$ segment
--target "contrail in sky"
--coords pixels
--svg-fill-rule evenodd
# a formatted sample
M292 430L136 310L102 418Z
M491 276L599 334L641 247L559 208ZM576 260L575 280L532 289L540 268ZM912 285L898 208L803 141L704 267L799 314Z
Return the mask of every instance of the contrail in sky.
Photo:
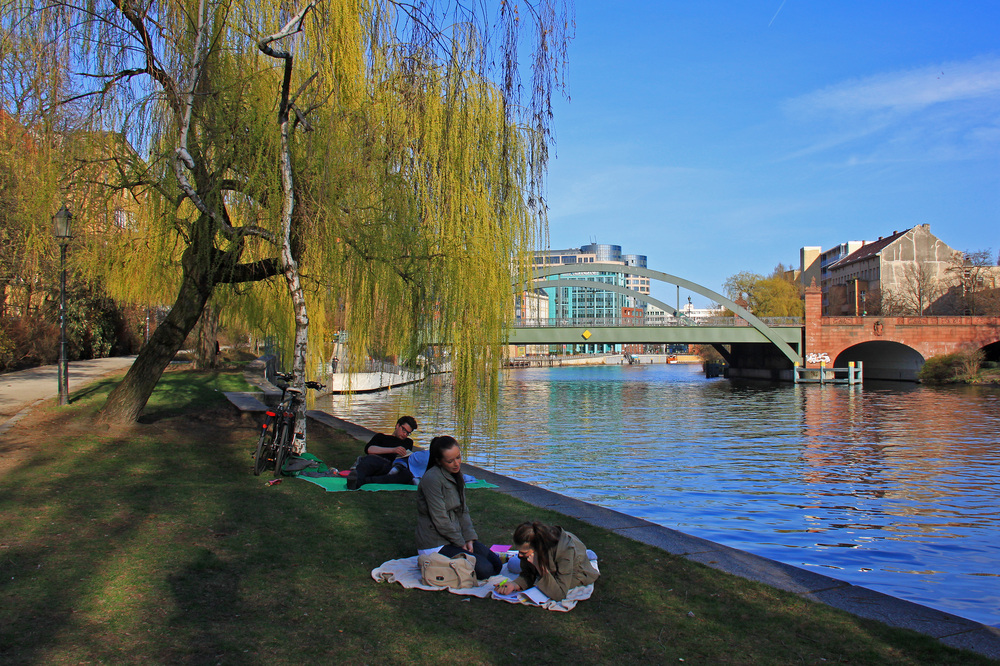
M772 18L768 25L769 28L777 16L780 12L784 5L787 0L782 0L781 4L775 14Z

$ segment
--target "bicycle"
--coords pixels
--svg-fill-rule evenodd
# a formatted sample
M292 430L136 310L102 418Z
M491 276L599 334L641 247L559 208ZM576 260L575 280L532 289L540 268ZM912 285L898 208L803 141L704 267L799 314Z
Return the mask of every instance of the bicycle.
M275 411L267 410L254 456L253 475L258 476L267 469L274 468L274 477L280 477L285 459L291 453L295 434L295 422L298 409L304 399L302 391L287 385L293 378L292 373L276 373L276 377L281 380L282 396L279 406ZM320 390L326 386L311 380L304 383L307 389Z

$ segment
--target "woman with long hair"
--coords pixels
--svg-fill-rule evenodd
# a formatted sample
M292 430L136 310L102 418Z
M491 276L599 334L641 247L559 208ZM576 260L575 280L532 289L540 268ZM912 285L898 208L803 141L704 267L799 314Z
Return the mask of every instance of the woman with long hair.
M499 556L479 541L473 525L465 497L465 483L461 468L461 450L456 440L449 436L438 436L430 442L427 470L420 479L417 496L418 512L416 535L418 554L422 555L437 552L451 558L465 551L475 556L475 571L477 579L484 579L499 573L502 566Z
M497 586L496 591L501 594L509 594L535 586L551 599L558 601L564 600L571 589L596 582L600 572L591 564L586 548L579 538L558 526L549 526L536 521L520 524L514 532L513 541L518 551L521 567L521 574L512 582Z

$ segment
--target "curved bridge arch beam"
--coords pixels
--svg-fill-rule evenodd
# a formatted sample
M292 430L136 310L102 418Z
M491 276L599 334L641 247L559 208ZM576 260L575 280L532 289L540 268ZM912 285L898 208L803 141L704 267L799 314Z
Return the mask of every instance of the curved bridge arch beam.
M773 344L793 363L802 363L802 357L792 347L782 340L765 324L750 312L718 293L691 281L669 274L637 266L625 266L618 264L590 263L533 268L534 286L540 289L550 282L563 282L542 279L549 276L572 273L595 272L636 275L679 286L709 298L725 306L745 320L762 334ZM567 280L567 282L577 282L573 286L580 286L580 281ZM637 293L631 289L627 295L633 296Z

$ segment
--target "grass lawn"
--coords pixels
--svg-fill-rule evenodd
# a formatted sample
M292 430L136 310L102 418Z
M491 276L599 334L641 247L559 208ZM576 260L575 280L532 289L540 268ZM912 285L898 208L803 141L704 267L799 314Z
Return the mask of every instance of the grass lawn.
M0 664L158 663L163 664L407 664L418 663L509 664L699 663L704 664L987 664L989 660L947 648L930 638L869 621L698 565L567 517L541 510L492 490L471 490L469 500L480 537L485 543L510 543L511 530L524 519L535 518L569 528L600 556L602 574L592 598L566 613L373 582L369 572L384 561L414 554L415 493L327 493L313 484L291 478L271 487L250 472L257 425L240 419L224 400L221 390L246 390L238 373L175 372L166 373L140 424L120 429L95 427L91 418L111 388L107 381L75 394L69 408L40 408L12 429L0 445L2 455L16 454L17 464L0 467ZM334 466L345 466L360 453L362 445L343 434L312 424L309 450Z

